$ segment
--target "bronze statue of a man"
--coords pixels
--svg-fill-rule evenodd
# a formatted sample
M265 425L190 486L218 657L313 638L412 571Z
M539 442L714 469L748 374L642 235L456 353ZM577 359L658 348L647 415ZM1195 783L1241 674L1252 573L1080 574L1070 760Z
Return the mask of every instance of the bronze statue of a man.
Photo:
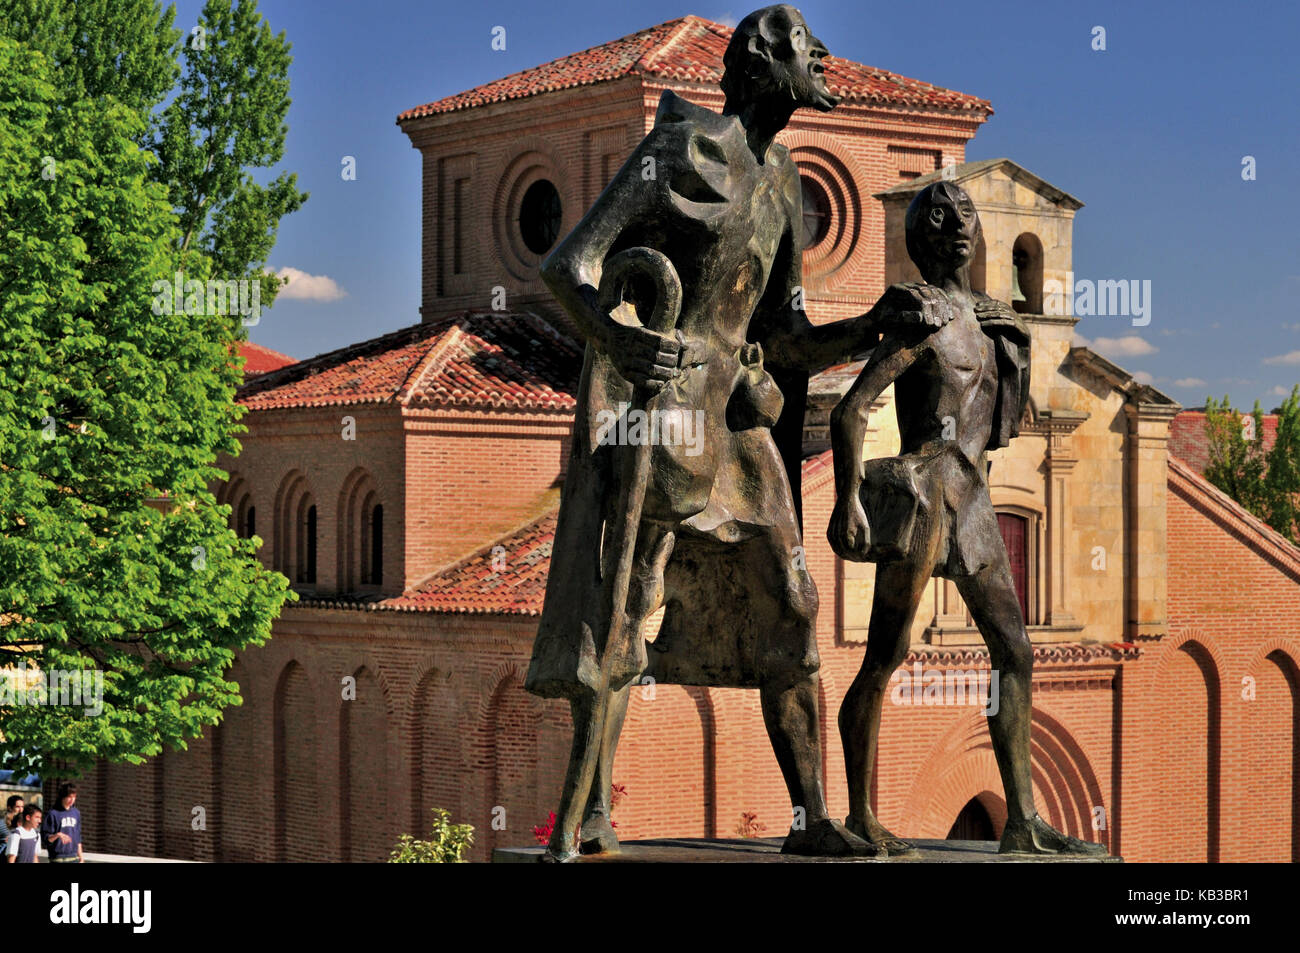
M829 54L794 7L780 4L751 13L737 26L724 58L725 111L720 115L664 91L653 127L583 219L544 262L541 276L588 340L544 609L525 686L538 695L570 699L575 731L568 775L547 857L561 860L618 846L608 818L612 763L632 683L643 676L667 683L758 688L765 725L796 812L784 851L812 855L874 855L880 851L827 816L820 771L816 588L802 561L798 482L808 375L842 359L869 334L870 315L815 328L801 309L801 181L788 149L773 141L798 107L829 111L839 100L828 89L821 60ZM658 637L648 644L641 635L642 622L661 605L668 606ZM674 440L683 422L694 430L694 442Z
M889 302L908 298L891 289L874 315L882 336L857 380L831 415L837 500L827 537L841 558L878 564L865 660L841 707L839 721L847 766L850 800L849 829L893 854L911 849L877 820L868 801L875 768L882 704L889 679L907 654L911 626L925 587L933 575L953 579L988 647L1001 697L988 725L1006 796L1008 817L1000 845L1001 852L1105 854L1105 848L1057 832L1036 813L1031 782L1030 757L1032 651L989 492L987 451L1006 446L1015 435L1028 396L1029 334L1024 322L1006 305L971 289L969 268L982 230L971 198L957 185L942 180L924 188L908 207L905 222L907 248L925 283L903 289L924 298L922 322L900 312ZM900 456L863 462L861 457L871 403L892 382L901 440Z

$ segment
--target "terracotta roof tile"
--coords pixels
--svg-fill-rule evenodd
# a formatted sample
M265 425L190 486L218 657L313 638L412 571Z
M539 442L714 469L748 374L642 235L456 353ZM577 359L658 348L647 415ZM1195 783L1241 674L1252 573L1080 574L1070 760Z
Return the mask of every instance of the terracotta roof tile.
M695 15L672 20L580 52L570 54L448 97L404 111L398 117L398 122L617 79L631 75L715 85L721 80L723 56L732 31L728 28ZM989 101L834 56L825 59L826 79L832 91L848 100L992 112Z
M239 390L238 399L252 410L373 403L572 410L582 361L582 348L542 319L529 313L463 311L330 352L259 376Z
M1174 417L1170 426L1169 452L1179 458L1198 473L1203 475L1209 460L1208 442L1205 428L1206 416L1203 410L1184 410ZM1277 424L1277 414L1264 414L1263 419L1263 449L1267 452L1276 440Z
M240 353L244 360L243 372L246 379L295 363L295 359L282 353L246 340L240 344Z
M558 512L557 508L523 527L503 537L429 579L413 590L384 602L394 608L418 611L539 615L543 605Z

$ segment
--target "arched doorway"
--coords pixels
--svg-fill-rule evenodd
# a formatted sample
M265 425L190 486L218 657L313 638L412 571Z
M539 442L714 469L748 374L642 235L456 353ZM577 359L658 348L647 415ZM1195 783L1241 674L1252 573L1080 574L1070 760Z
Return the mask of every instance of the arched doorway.
M946 836L947 840L976 841L989 841L997 839L993 820L989 812L979 797L974 797L962 808Z

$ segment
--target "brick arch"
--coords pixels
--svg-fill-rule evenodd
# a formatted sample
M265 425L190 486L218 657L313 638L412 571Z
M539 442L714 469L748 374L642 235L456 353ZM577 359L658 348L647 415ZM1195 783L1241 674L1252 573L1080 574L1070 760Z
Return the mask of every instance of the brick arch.
M313 486L303 471L295 468L287 472L280 482L275 495L273 511L273 564L276 570L289 577L291 583L296 582L297 568L301 560L305 559L305 553L301 553L297 544L298 520L305 501L315 501L316 497Z
M971 799L985 792L1001 792L1003 788L984 716L976 710L960 718L937 743L913 780L899 833L922 838L944 838L959 813ZM1052 825L1086 839L1092 839L1091 816L1092 807L1105 806L1100 784L1085 753L1067 729L1057 720L1036 708L1032 712L1031 774L1035 797L1040 812ZM999 835L1006 816L1004 798L999 815L991 811Z
M1187 632L1169 638L1154 675L1158 693L1149 703L1156 709L1171 713L1161 727L1162 768L1160 782L1165 791L1166 806L1155 822L1157 829L1152 836L1162 836L1167 844L1165 860L1188 862L1218 862L1220 858L1222 672L1226 669L1216 645ZM1187 834L1193 830L1205 830L1205 842L1195 843Z
M369 566L370 524L371 512L376 505L383 506L386 497L380 492L374 476L365 467L356 467L344 480L340 490L336 509L337 539L336 557L339 592L349 593L355 592L367 575L365 568ZM384 516L390 517L390 507L385 507Z
M433 808L443 808L449 811L454 822L462 822L466 808L462 778L467 772L460 741L463 735L458 703L450 672L432 666L418 674L411 702L409 741L410 749L412 804L411 829L418 838L426 834Z
M341 699L339 721L339 783L342 812L346 817L354 816L356 806L364 805L364 815L368 818L363 826L354 826L346 821L341 825L339 844L342 860L357 862L375 862L385 860L401 832L398 820L391 808L388 755L388 728L392 712L381 681L374 668L362 664L352 675L356 680L356 698L350 701Z
M1230 771L1229 785L1240 783L1238 778L1250 778L1245 798L1236 798L1231 791L1225 793L1232 803L1241 804L1247 817L1241 820L1251 832L1267 832L1267 836L1250 837L1247 843L1233 845L1233 856L1225 859L1256 862L1295 862L1300 859L1300 665L1288 639L1272 639L1260 649L1249 670L1256 678L1254 701L1242 701L1248 726L1246 736L1254 740L1243 752L1245 771ZM1269 799L1259 796L1264 792L1285 792L1284 796Z
M275 808L271 827L276 845L276 861L306 861L320 856L317 840L321 835L319 786L317 775L317 724L313 691L305 668L294 659L284 665L277 680L273 699L273 735Z
M546 803L558 792L540 791L537 726L544 716L540 700L524 690L522 675L517 666L511 665L509 674L500 679L486 703L486 717L483 729L487 743L489 779L487 793L486 816L470 820L485 835L479 840L488 850L513 843L530 843L532 826L545 822L548 810L557 806ZM505 828L500 830L493 828L494 810L497 806L505 809Z
M266 838L258 836L250 829L246 821L250 806L265 800L266 792L257 781L263 776L248 758L261 747L258 729L258 719L266 714L264 695L254 692L252 684L252 670L242 659L236 659L225 676L226 681L238 683L243 704L225 708L213 742L214 769L217 773L218 809L216 823L217 858L224 861L266 861L272 858L265 852Z
M628 787L628 798L615 815L621 837L700 836L712 830L714 813L713 714L711 703L705 690L668 684L656 684L651 699L640 686L633 686L627 715L614 764L613 780Z

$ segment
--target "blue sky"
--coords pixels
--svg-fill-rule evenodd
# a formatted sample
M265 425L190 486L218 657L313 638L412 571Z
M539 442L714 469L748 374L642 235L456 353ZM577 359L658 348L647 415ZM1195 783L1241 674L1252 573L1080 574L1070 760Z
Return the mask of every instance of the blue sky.
M1294 47L1300 24L1296 6L1281 2L1227 5L1203 2L999 2L864 3L860 1L797 4L834 54L988 98L996 113L968 146L967 159L1008 156L1086 203L1074 222L1074 268L1077 278L1151 280L1151 324L1135 329L1125 317L1085 317L1076 330L1106 355L1190 407L1227 392L1239 406L1276 406L1300 376L1300 130ZM270 264L332 279L343 294L334 300L280 300L252 330L252 340L300 358L418 322L420 251L420 159L393 121L405 109L687 13L732 23L751 9L727 0L539 3L496 0L454 4L390 0L264 0L259 6L274 31L284 30L293 45L291 126L283 168L294 171L311 197L302 210L284 219ZM193 25L202 2L177 2L177 26ZM339 176L345 154L357 159L356 181ZM491 30L506 27L506 51L491 50ZM1092 50L1093 27L1106 28L1106 51ZM1255 157L1256 180L1242 180L1242 159Z

